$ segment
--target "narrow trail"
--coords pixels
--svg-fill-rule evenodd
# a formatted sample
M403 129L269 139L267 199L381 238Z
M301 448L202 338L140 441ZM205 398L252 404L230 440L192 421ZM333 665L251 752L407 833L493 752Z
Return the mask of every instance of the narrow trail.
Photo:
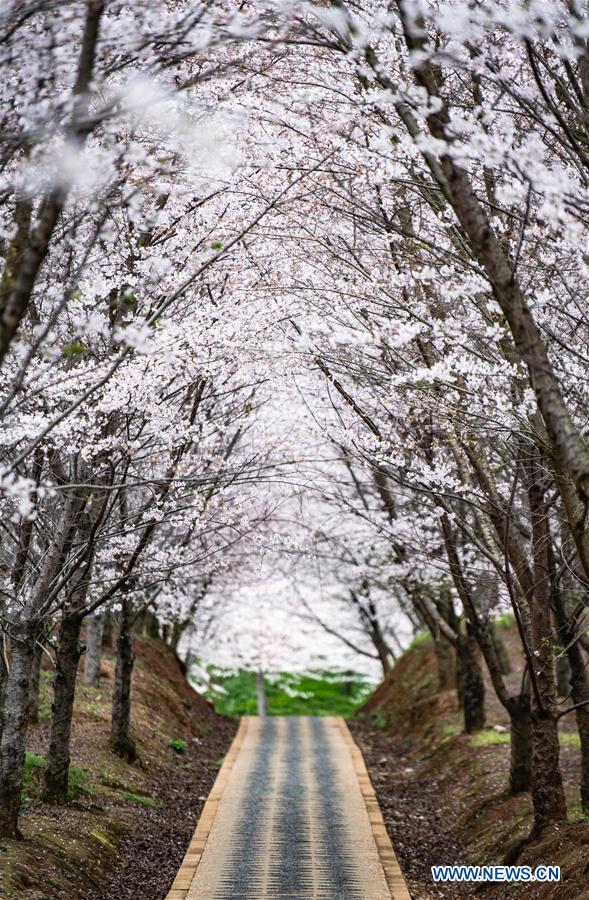
M361 755L342 718L281 717L257 718L243 718L237 735L212 790L183 863L169 893L168 900L266 900L270 898L302 898L314 900L410 900Z

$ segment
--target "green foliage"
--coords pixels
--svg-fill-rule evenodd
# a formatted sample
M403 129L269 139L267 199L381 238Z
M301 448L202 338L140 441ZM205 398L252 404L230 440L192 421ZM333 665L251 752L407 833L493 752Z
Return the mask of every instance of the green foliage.
M67 358L72 357L78 355L82 353L87 349L87 345L82 342L78 340L76 340L66 344L62 347L62 354Z
M224 245L222 241L217 240L213 242L212 241L211 248L214 250L220 250L222 249Z
M513 612L509 611L506 611L495 617L494 617L493 621L496 626L502 629L506 630L512 627L515 623L515 618Z
M493 729L485 729L471 736L471 742L472 746L479 748L481 747L504 744L509 744L511 740L509 732L499 732Z
M416 634L413 638L410 644L405 652L419 648L423 648L430 645L432 641L432 638L429 630L425 629Z
M179 754L184 754L187 749L187 743L184 739L176 738L169 741L168 746L172 749Z
M331 670L318 670L302 674L282 672L265 679L269 715L336 715L346 717L351 716L373 690L362 674ZM207 669L211 683L205 695L213 702L217 712L230 716L255 715L257 711L255 673L242 670L235 672L210 665Z

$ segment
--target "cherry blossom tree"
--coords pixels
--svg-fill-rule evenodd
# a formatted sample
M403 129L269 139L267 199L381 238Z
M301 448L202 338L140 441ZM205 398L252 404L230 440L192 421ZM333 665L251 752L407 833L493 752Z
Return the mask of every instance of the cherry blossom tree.
M581 742L583 808L589 810L589 696L586 588L589 573L586 361L589 355L586 290L587 168L589 75L586 10L576 3L354 2L161 2L141 11L121 2L32 0L1 13L2 145L0 184L0 480L2 513L0 835L16 835L27 721L34 709L41 653L55 664L54 705L46 775L46 799L62 803L67 795L71 717L85 623L89 682L99 677L101 623L106 610L119 624L111 747L132 760L131 693L134 630L144 626L176 646L191 630L203 644L211 636L262 672L307 643L330 639L387 670L412 629L428 627L436 646L441 689L456 683L467 732L483 728L486 710L481 662L511 721L511 792L532 789L536 830L567 817L559 765L558 722L564 714L575 714ZM494 616L509 607L514 615L526 670L519 691L509 689ZM570 694L557 698L554 663L568 659Z

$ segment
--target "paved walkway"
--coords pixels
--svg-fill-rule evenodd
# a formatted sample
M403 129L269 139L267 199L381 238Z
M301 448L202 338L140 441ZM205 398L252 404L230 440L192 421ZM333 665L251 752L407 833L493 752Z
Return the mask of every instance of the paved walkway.
M264 900L272 898L295 898L311 900L410 900L381 816L363 760L343 720L337 718L273 717L244 719L204 809L188 852L167 900Z

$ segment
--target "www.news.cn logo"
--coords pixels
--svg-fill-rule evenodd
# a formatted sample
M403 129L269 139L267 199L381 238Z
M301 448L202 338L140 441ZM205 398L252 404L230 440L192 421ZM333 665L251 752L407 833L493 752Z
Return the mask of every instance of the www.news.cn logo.
M560 867L539 865L534 869L528 866L464 866L456 865L446 866L431 866L432 877L435 882L554 882L560 881Z

